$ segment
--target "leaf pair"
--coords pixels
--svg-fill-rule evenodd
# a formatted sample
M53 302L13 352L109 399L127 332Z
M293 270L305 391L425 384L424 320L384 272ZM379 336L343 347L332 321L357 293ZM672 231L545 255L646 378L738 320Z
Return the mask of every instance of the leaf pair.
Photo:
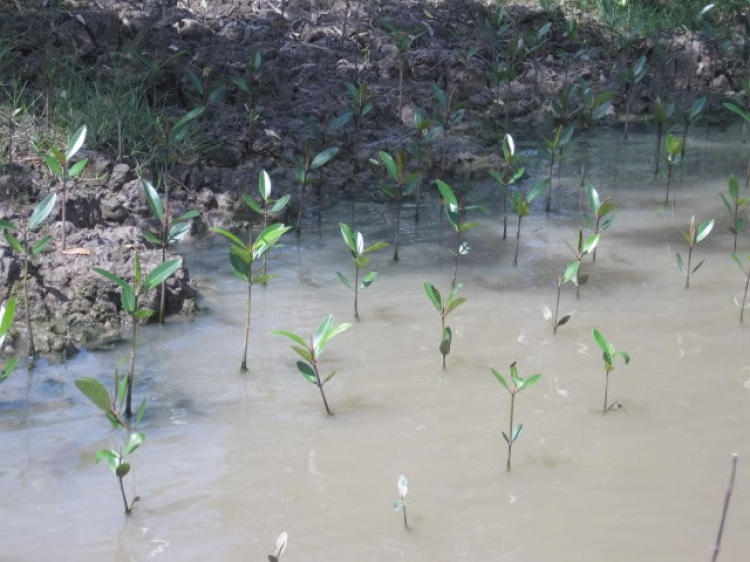
M467 301L462 297L458 297L458 291L462 288L462 284L458 284L449 292L447 299L443 300L442 296L435 286L428 282L424 282L423 286L426 294L432 304L442 317L446 317L453 311Z
M596 329L593 329L592 332L594 339L602 351L602 356L605 366L606 371L609 372L615 369L614 364L615 357L621 356L626 366L630 363L631 357L627 352L617 351L612 343L608 342L604 336Z
M275 245L283 234L292 229L280 223L275 223L264 229L253 244L246 244L235 235L227 230L219 227L213 227L208 230L221 234L230 241L230 266L233 274L247 283L256 284L270 280L273 276L258 276L250 279L251 265L259 259Z
M77 161L72 167L69 167L69 162L79 151L82 147L85 141L87 133L87 128L84 124L69 139L64 150L62 150L52 147L49 153L41 157L47 166L54 175L64 179L76 177L81 174L88 162L88 158Z

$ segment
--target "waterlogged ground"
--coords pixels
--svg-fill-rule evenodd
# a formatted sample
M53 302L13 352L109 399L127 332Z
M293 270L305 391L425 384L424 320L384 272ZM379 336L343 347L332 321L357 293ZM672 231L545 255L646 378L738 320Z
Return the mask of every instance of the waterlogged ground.
M664 182L654 185L650 171L653 137L642 133L624 145L616 131L599 135L592 158L594 184L620 204L615 225L605 235L580 302L566 286L560 308L574 317L555 337L542 317L542 306L554 304L553 278L570 258L564 240L574 241L578 226L577 153L565 164L553 214L547 218L538 206L524 224L519 268L512 268L513 241L501 241L497 211L468 236L473 252L462 260L459 273L468 302L449 318L455 337L447 372L439 367L439 318L421 290L425 279L447 288L452 273L451 236L431 195L418 231L405 210L402 262L394 265L387 250L373 257L381 276L361 297L362 322L332 342L324 358L325 368L341 370L327 390L336 417L326 418L316 389L302 380L286 340L268 333L276 329L310 332L327 313L351 321L351 298L333 272L350 268L338 230L338 219L352 221L348 202L328 214L320 237L312 224L297 247L292 236L272 257L269 268L280 276L255 298L249 375L238 374L245 289L228 271L223 241L209 239L185 250L204 297L200 316L141 331L137 397L149 397L145 444L135 455L127 489L143 497L130 520L124 517L115 478L106 467L92 463L96 450L116 444L105 420L74 388L75 377L93 376L110 383L116 364L128 355L127 341L108 350L86 352L61 365L41 361L32 374L21 369L0 389L0 534L3 560L264 560L280 531L290 532L286 560L323 561L635 561L681 562L707 559L713 545L733 451L741 454L738 481L729 514L722 560L745 560L750 547L746 525L750 517L750 332L740 326L729 293L742 291L743 276L729 258L732 243L718 191L726 189L727 175L744 170L737 132L724 134L699 128L690 140L687 162L675 182L676 210L660 211ZM516 359L523 375L542 373L542 382L518 396L515 418L527 428L514 449L514 472L506 475L504 442L509 400L488 367L504 370ZM693 214L720 219L714 232L695 252L706 261L687 292L673 253L684 245L677 230ZM633 356L632 364L613 373L609 394L625 408L602 416L603 370L590 333L593 326ZM390 240L393 216L388 207L358 204L356 223L369 241ZM410 477L408 533L392 507L400 474ZM520 143L534 175L540 168L531 143ZM480 181L471 192L496 204L497 197ZM750 251L746 236L739 250Z

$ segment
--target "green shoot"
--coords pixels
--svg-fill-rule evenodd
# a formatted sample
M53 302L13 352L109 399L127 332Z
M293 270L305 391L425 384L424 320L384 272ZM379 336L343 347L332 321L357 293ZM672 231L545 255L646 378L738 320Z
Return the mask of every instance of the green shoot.
M516 155L515 143L511 135L507 134L503 138L502 150L504 161L504 165L502 173L493 170L488 173L495 179L500 190L502 197L503 229L503 240L507 240L507 219L508 211L507 204L512 195L510 187L522 178L525 172L525 168L520 166L521 160L520 156Z
M581 188L585 188L588 163L588 157L590 145L588 138L589 132L594 123L605 117L611 109L611 103L608 102L615 96L612 92L607 92L597 95L594 86L581 77L579 80L579 84L583 100L583 138L580 142L583 146L583 151L580 184Z
M680 157L684 160L688 133L691 126L699 119L705 108L708 100L707 96L703 96L693 103L689 111L685 110L680 106L677 113L679 121L683 128L682 143Z
M608 392L609 376L611 372L615 370L614 360L620 355L627 366L631 359L628 353L621 351L616 351L614 345L606 340L602 334L596 328L592 332L594 339L602 351L602 356L605 372L605 387L603 407L603 412L606 413L613 409L622 407L620 403L616 402L609 404L608 399Z
M423 110L419 108L414 108L414 132L415 136L414 140L412 153L418 167L429 170L432 157L432 145L437 138L443 133L443 128L439 125L433 125L433 120L428 117ZM415 223L419 222L420 215L421 193L421 181L417 181L415 192Z
M330 381L339 371L335 370L322 378L319 369L319 361L330 340L353 326L347 323L335 325L333 315L328 315L319 325L314 334L307 343L302 336L286 331L274 331L273 334L284 336L290 339L295 343L291 347L304 361L297 362L298 369L307 382L317 386L320 392L327 414L333 415L328 403L324 390L324 385Z
M511 196L510 200L513 211L518 216L518 223L516 239L516 245L514 257L514 266L518 266L518 260L521 232L522 219L530 214L531 210L531 202L544 193L550 183L550 179L546 178L539 182L527 193L522 189L516 190Z
M628 131L631 103L635 87L647 74L647 67L646 69L647 60L646 56L641 56L632 67L628 67L621 69L620 76L626 88L626 110L624 136L625 140L628 141Z
M615 218L613 212L616 206L610 197L602 200L597 190L591 184L587 184L587 190L588 200L592 215L584 214L583 219L585 225L594 232L595 235L601 235L602 232L610 227ZM598 241L593 247L592 260L596 261Z
M667 135L666 144L667 156L666 154L667 172L667 186L664 204L665 208L669 203L669 196L673 171L674 167L681 157L683 141L675 137L671 133Z
M657 135L655 151L655 163L654 178L658 177L660 168L662 141L665 128L668 124L670 119L674 116L676 106L672 103L665 103L657 96L654 105L654 118L657 128Z
M501 432L508 446L506 469L509 473L511 469L512 451L512 446L522 434L524 429L524 424L519 424L514 427L514 418L515 396L521 391L534 385L541 379L541 375L537 374L524 378L519 375L515 361L510 366L510 382L499 372L491 367L491 371L500 384L509 392L511 399L509 428L508 432Z
M680 229L680 233L689 245L687 265L686 265L680 253L676 253L677 263L680 270L686 277L686 283L685 288L689 289L691 276L701 267L705 260L701 260L694 268L691 266L693 250L695 245L705 239L713 229L714 223L713 219L705 221L696 227L696 223L695 216L692 216L687 231Z
M584 240L583 231L579 230L577 246L575 248L566 241L565 243L574 255L579 264L579 268L573 281L576 287L576 298L580 299L580 287L588 282L589 274L580 272L580 265L583 259L586 255L590 254L596 249L600 236L599 234L593 234Z
M306 142L301 160L296 162L294 168L294 174L299 182L298 211L295 228L298 237L301 233L301 222L304 210L304 206L305 190L307 186L315 184L317 180L311 176L311 172L325 165L335 157L339 151L339 147L334 147L328 148L313 156L309 147L309 142Z
M746 270L737 253L732 253L731 256L733 260L742 271L745 277L745 286L741 303L733 292L732 297L735 304L740 310L740 323L744 323L744 310L750 306L747 302L748 290L750 287L750 267ZM745 260L750 260L750 253L745 256Z
M731 176L728 183L728 199L723 193L719 193L721 198L730 215L732 223L728 227L734 238L734 251L737 252L737 243L738 235L746 230L746 220L745 215L750 205L750 198L740 198L738 181L735 176Z
M257 51L250 54L246 65L245 76L233 78L232 81L239 91L245 94L248 100L246 105L248 113L247 152L252 155L254 148L254 132L255 124L260 118L260 113L256 106L259 93L262 86L258 76L262 65L262 54Z
M462 287L460 283L452 287L447 298L443 298L437 288L429 282L424 282L423 286L426 294L430 301L441 316L441 342L439 348L442 358L443 369L446 369L446 357L451 352L452 336L451 328L446 326L446 317L457 308L467 301L462 297L458 297L458 293Z
M366 289L373 283L377 276L377 272L373 271L366 274L360 282L361 269L366 268L370 261L370 257L365 255L384 248L389 244L382 242L378 242L366 248L365 248L362 234L343 223L339 223L343 239L349 250L353 262L355 266L355 276L353 284L343 273L335 272L345 286L354 292L354 313L355 319L360 320L358 309L358 291L361 289Z
M555 163L564 158L564 153L572 138L575 129L572 125L565 130L561 124L556 130L552 138L544 138L540 146L541 155L549 162L549 179L548 188L545 206L545 212L551 212L553 171Z
M6 337L10 330L14 319L16 307L16 297L9 298L6 304L0 306L0 354L2 349ZM0 383L4 382L13 372L17 363L17 358L13 357L4 366L0 366Z
M258 189L260 196L260 205L255 199L248 195L243 196L244 201L253 211L262 216L263 220L263 230L267 228L269 220L271 216L282 212L289 202L291 197L290 195L286 195L278 199L271 199L272 189L272 184L270 176L266 170L261 170L258 179ZM267 275L267 260L269 252L267 251L263 255L262 277Z
M573 282L577 279L581 261L575 261L567 264L566 268L563 274L559 275L556 282L557 288L557 296L555 313L553 315L550 309L545 305L543 309L543 314L544 318L553 328L553 335L556 335L558 328L563 325L569 322L571 315L569 314L560 318L559 315L560 300L562 287L565 283Z
M402 475L398 478L397 487L399 497L400 498L394 501L394 512L402 511L403 517L404 528L409 529L407 514L407 507L406 496L408 492L408 480L406 476Z

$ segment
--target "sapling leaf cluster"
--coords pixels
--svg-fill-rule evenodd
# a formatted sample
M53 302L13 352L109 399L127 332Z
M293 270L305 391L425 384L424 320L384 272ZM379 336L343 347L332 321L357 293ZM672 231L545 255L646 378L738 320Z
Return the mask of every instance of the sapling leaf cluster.
M298 210L295 227L298 237L301 232L301 222L304 211L305 191L307 186L319 184L318 179L312 176L312 171L316 170L327 164L339 153L339 147L330 147L314 155L311 151L307 141L304 146L302 157L294 163L294 174L299 183L298 198ZM322 195L318 190L318 204Z
M466 109L466 102L455 102L455 88L451 89L447 92L436 85L432 83L431 87L432 93L438 105L437 120L440 124L444 132L443 139L443 151L441 161L441 171L445 173L448 152L451 148L450 137L452 129L464 120Z
M658 95L654 103L653 117L657 128L657 134L655 152L655 165L654 178L658 177L660 168L662 142L663 136L669 122L673 118L675 111L675 105L672 103L662 102Z
M286 331L274 331L273 334L284 336L290 339L294 343L291 347L304 361L297 361L297 368L306 381L318 387L327 415L333 415L328 403L323 387L338 373L337 369L322 377L319 369L319 361L330 340L353 326L349 323L335 324L333 315L328 315L319 325L312 337L307 342L302 336Z
M692 256L695 245L705 239L713 229L714 223L713 219L708 220L696 226L695 216L692 216L687 231L679 229L688 246L688 252L687 265L680 253L676 253L677 263L680 270L686 277L686 283L685 288L689 290L691 275L695 273L703 264L705 259L700 261L696 266L692 267Z
M0 226L3 230L5 239L12 251L23 261L23 288L27 330L29 341L28 355L32 358L36 356L36 351L31 320L28 284L29 284L29 265L31 258L44 252L52 241L52 235L46 234L33 241L31 237L32 233L38 229L49 216L53 209L58 195L53 193L46 196L34 209L28 219L23 218L18 225L8 220L0 219Z
M267 227L258 236L254 241L251 229L248 233L248 242L245 243L232 233L219 227L214 227L208 230L221 234L230 241L229 256L230 266L232 273L246 284L247 292L246 314L243 340L244 344L240 370L247 371L247 359L251 322L252 300L252 286L259 284L264 284L277 276L261 272L254 275L252 269L253 265L272 249L284 233L292 229L278 222Z
M625 364L628 365L631 359L629 353L622 351L617 351L612 343L607 341L603 335L595 328L592 332L595 341L602 351L602 359L604 364L605 374L605 386L603 408L604 413L616 408L620 408L621 404L617 402L610 404L608 400L608 394L609 376L611 372L615 370L615 360L618 356L622 358Z
M555 131L554 135L550 138L545 137L540 146L540 151L544 159L549 162L549 170L548 177L549 181L545 206L545 210L547 213L551 212L554 165L565 158L565 154L575 130L575 126L570 126L565 128L561 124Z
M421 108L414 108L414 140L412 150L413 159L416 161L417 167L427 170L431 168L432 152L432 146L436 140L443 134L443 127L440 125L434 125L433 121ZM419 222L420 215L421 195L421 179L416 182L415 197L415 222Z
M12 325L14 319L16 307L16 297L11 297L5 304L0 306L0 354L2 352L3 345ZM13 357L4 365L0 366L0 383L3 383L13 372L17 363L17 358Z
M576 297L580 299L580 287L588 282L589 274L580 272L580 266L584 257L590 254L596 249L600 236L599 234L594 234L584 239L583 231L579 230L577 244L575 247L570 244L566 241L565 243L574 255L579 264L579 268L573 281L576 287Z
M221 102L224 98L226 93L227 87L226 83L220 81L212 83L211 77L213 73L212 67L204 67L201 71L200 76L191 68L187 68L185 72L192 89L191 93L199 105L204 106L214 105Z
M561 293L563 285L570 282L575 283L577 279L581 263L580 261L575 261L567 264L563 274L559 275L556 281L557 289L557 294L556 305L554 315L548 306L544 305L543 312L544 319L553 327L553 335L556 335L558 328L563 325L569 322L571 315L567 314L560 318L559 313Z
M239 91L245 94L247 98L247 102L245 106L248 113L248 132L247 145L248 153L252 154L253 150L255 124L260 118L260 112L257 106L257 101L262 85L259 76L263 60L260 52L256 51L251 53L246 64L245 73L244 77L236 77L232 79L232 83L236 86Z
M679 107L677 113L678 119L683 128L682 142L681 147L680 157L684 159L687 141L687 137L691 126L698 121L704 110L708 100L707 96L703 96L692 104L689 110Z
M502 172L491 170L489 173L496 181L500 191L502 198L503 230L503 240L507 240L507 230L508 200L513 196L510 187L521 179L525 172L525 168L521 166L521 160L520 156L516 155L516 149L514 140L511 135L507 134L503 137L502 150L504 165Z
M750 287L750 267L746 270L744 264L736 252L731 254L732 259L742 271L745 278L745 285L741 302L733 292L732 297L734 303L740 310L740 322L744 324L744 311L750 306L747 302L748 290ZM750 254L747 254L744 259L750 261Z
M354 292L354 316L358 321L360 318L358 308L358 298L360 289L366 289L373 283L377 276L377 272L373 271L369 272L360 279L361 271L369 265L371 259L367 254L380 250L388 246L386 242L378 242L368 247L365 247L363 236L360 232L354 230L348 225L341 223L340 225L341 233L355 267L355 276L353 282L341 272L335 272L345 286Z
M521 227L523 218L529 215L531 211L531 205L534 200L544 193L550 183L549 178L545 178L537 183L531 190L527 192L523 189L519 189L513 192L510 198L511 206L518 219L515 254L514 255L514 266L518 266L518 260L521 232Z
M405 530L409 528L407 514L407 507L406 496L408 492L408 480L406 476L402 475L398 478L397 487L399 497L400 498L394 501L394 511L401 511L403 514L403 521Z
M610 101L614 95L612 92L596 93L594 86L582 77L578 81L583 101L582 108L583 137L580 142L583 146L580 186L582 189L585 185L588 166L588 159L590 144L588 139L589 131L596 122L604 118L609 112L611 108Z
M62 252L67 251L66 233L67 229L67 204L68 182L81 174L88 163L88 159L82 159L71 165L71 160L84 145L88 128L84 125L73 134L63 148L52 147L49 153L42 155L42 158L52 174L57 178L61 188L62 198L61 208L62 232Z
M667 136L665 143L666 152L665 159L667 166L667 185L664 204L665 208L669 203L669 197L674 168L676 164L680 161L683 147L683 141L670 133Z
M615 218L613 212L617 205L609 197L602 200L597 190L591 184L587 184L587 195L591 214L584 213L583 218L584 224L597 235L601 236L601 234L611 226ZM598 238L592 249L592 260L596 261Z
M260 203L250 196L246 195L242 198L245 202L253 211L262 216L263 220L263 229L267 228L269 220L275 215L280 214L290 201L291 195L286 195L278 199L271 199L272 189L272 182L270 176L266 170L261 170L258 179L258 189L260 197ZM267 275L267 260L269 252L267 250L263 255L262 275Z
M738 182L736 176L731 176L728 183L728 197L723 193L719 193L722 201L730 214L730 218L731 222L728 228L733 235L734 239L734 251L737 252L737 242L739 234L745 231L746 227L746 214L749 207L750 209L750 198L744 197L740 197Z
M641 56L632 66L621 69L620 74L620 78L625 85L626 93L626 110L624 134L625 140L628 140L628 130L630 114L630 109L633 95L636 85L644 79L647 74L647 56Z
M468 243L462 241L461 234L478 226L478 222L464 222L464 216L467 211L476 210L489 213L489 209L484 206L470 205L466 206L463 197L460 201L449 185L441 180L436 180L439 191L445 203L445 211L449 222L456 233L456 241L454 253L454 270L452 282L452 286L456 287L459 256L468 254L470 250Z
M448 294L447 298L443 298L441 294L435 286L428 282L424 282L423 286L426 294L430 301L441 316L441 342L439 346L439 350L442 356L442 363L444 370L446 367L446 357L451 352L452 338L452 332L450 327L446 326L446 319L449 314L466 302L466 298L457 296L462 286L460 283L454 286Z
M121 290L121 302L123 311L131 317L132 327L131 350L127 382L127 397L125 414L128 418L132 416L132 389L134 382L135 369L137 350L137 330L139 321L149 318L155 312L148 308L141 308L139 302L140 297L162 284L182 266L182 259L173 259L162 263L156 267L146 276L142 275L139 254L135 251L134 262L134 272L132 285L111 272L100 268L93 268L93 271L118 285Z
M511 403L509 421L509 428L508 432L501 432L508 446L508 450L506 466L507 471L511 471L512 449L513 445L523 433L524 429L524 424L519 424L514 426L514 418L515 398L518 393L534 385L541 379L541 375L537 374L524 378L520 376L515 361L510 366L510 373L509 380L502 374L491 367L491 371L499 383L509 392L511 399Z

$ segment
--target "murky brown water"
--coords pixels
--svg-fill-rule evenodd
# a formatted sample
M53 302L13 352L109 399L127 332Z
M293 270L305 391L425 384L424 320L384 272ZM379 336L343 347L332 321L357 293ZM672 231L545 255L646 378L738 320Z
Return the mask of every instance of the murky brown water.
M351 321L351 296L333 272L349 270L348 258L332 216L320 239L312 225L297 249L292 236L269 264L280 277L256 298L249 375L238 374L244 307L244 287L228 273L224 244L211 240L189 248L185 254L204 294L203 313L194 319L142 330L137 397L148 396L147 441L134 457L134 478L127 477L128 489L143 497L130 519L124 517L115 478L106 467L93 464L93 454L113 441L106 422L73 387L75 377L95 376L110 383L116 362L128 355L127 342L109 351L86 352L64 364L41 363L31 376L21 369L0 390L0 532L3 560L265 560L279 532L290 532L285 560L324 561L636 561L683 562L710 558L733 451L741 453L738 481L730 510L722 560L745 560L750 549L750 378L750 331L740 327L729 293L742 291L743 276L729 258L732 243L718 191L726 189L727 174L744 170L736 133L708 136L702 128L690 141L687 164L675 184L677 212L659 212L664 186L650 180L652 136L637 135L625 146L614 131L599 136L592 173L595 185L621 205L614 226L606 232L580 302L566 286L561 309L575 314L555 338L540 314L543 306L555 304L554 277L570 257L563 241L573 241L578 227L575 154L563 170L564 191L549 219L538 207L524 225L520 268L512 268L513 241L501 242L496 214L468 235L472 250L458 270L468 302L449 318L455 338L447 372L439 367L439 318L421 290L425 279L447 288L452 272L448 230L440 230L433 198L428 218L416 233L408 216L402 262L394 266L387 250L373 258L380 277L361 299L362 322L331 343L323 364L341 371L327 389L335 417L326 418L317 391L295 371L295 359L284 338L268 335L271 330L311 331L328 312L341 321ZM523 375L542 373L542 382L518 396L515 416L527 429L514 448L514 472L505 474L505 447L500 432L506 429L509 398L490 373L490 365L503 371L516 359ZM693 215L722 219L695 255L709 258L686 292L673 255L683 244L677 229ZM610 397L624 404L623 410L601 414L604 374L590 331L596 326L634 361L611 375ZM361 204L357 212L367 241L390 240L391 212ZM410 477L408 533L392 507L400 474ZM341 204L340 216L348 220L349 204ZM480 197L489 183L473 188ZM746 235L740 251L750 251Z

